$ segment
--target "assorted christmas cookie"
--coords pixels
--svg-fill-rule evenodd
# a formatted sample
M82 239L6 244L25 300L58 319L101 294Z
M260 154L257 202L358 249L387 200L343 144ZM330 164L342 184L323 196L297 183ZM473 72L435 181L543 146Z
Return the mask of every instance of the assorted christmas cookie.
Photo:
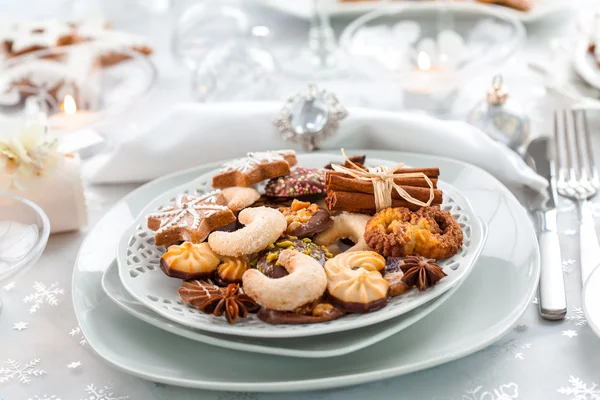
M318 205L300 201L295 199L290 207L282 207L278 209L285 216L288 225L286 231L288 235L299 237L301 238L311 236L323 231L332 225L333 221L328 211L319 207Z
M257 314L258 318L265 322L273 324L308 324L325 322L340 318L346 313L322 297L314 301L299 307L292 311L278 311L262 307Z
M364 157L349 159L342 165L333 164L329 171L301 167L291 168L296 162L295 154L290 151L248 153L248 157L228 163L214 176L213 185L222 189L197 197L184 194L178 197L173 205L148 215L148 227L156 232L155 241L156 246L170 245L159 261L161 268L168 276L185 280L178 293L186 304L233 323L253 312L266 324L310 324L331 321L350 313L371 313L387 306L389 300L409 292L418 293L429 289L445 277L446 273L436 259L454 256L462 246L463 236L461 226L451 214L439 208L443 195L437 186L439 168L411 169L400 164L393 168L381 166L374 168L364 166ZM250 186L269 179L265 186ZM322 200L304 201L309 195ZM392 207L399 202L409 207Z
M213 178L213 188L225 188L235 186L242 186L247 187L271 178L282 176L290 173L290 167L294 166L297 162L295 152L290 150L284 150L280 151L254 152L247 153L246 157L234 160L223 165L221 169Z
M324 170L311 168L296 167L289 174L269 180L266 185L265 190L266 195L272 197L297 198L302 196L315 195L325 195L325 175Z
M448 212L435 207L426 207L413 212L406 208L391 208L385 209L374 215L367 223L364 236L368 246L385 256L404 256L417 254L430 258L447 258L455 255L462 246L463 234L460 226L454 217Z
M276 279L269 278L254 268L249 270L243 275L243 286L246 292L260 305L273 310L282 311L292 311L301 306L320 298L326 290L328 280L322 265L312 257L294 250L286 249L279 254L278 261L287 271L289 275Z
M210 278L220 262L216 254L212 251L207 243L196 244L188 242L182 244L169 246L168 250L162 256L160 260L160 267L168 276L185 280Z
M223 195L218 190L199 197L184 195L179 195L173 205L147 216L148 222L148 228L156 232L155 237L155 245L159 246L168 245L182 241L188 241L194 243L199 243L205 240L212 231L233 222L236 218L231 210L226 206L227 202Z
M295 250L313 258L323 266L328 259L333 257L330 251L324 246L318 245L312 242L310 238L299 239L295 237L283 237L267 247L267 248L251 257L251 263L253 267L268 277L273 278L280 278L289 274L279 261L279 255L284 250Z

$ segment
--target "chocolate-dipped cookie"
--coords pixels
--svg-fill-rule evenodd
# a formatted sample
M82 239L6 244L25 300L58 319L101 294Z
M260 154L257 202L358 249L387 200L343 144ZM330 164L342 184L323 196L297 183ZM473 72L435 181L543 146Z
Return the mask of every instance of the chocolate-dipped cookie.
M325 177L324 170L320 169L297 167L288 174L268 181L265 188L265 195L274 197L294 198L307 195L325 195Z
M183 244L170 246L160 259L160 266L164 273L171 277L186 280L204 279L210 277L220 263L218 256L213 252L207 243L195 244L188 242L184 242Z
M333 220L327 210L321 208L317 205L306 202L299 201L295 199L290 207L280 207L279 210L285 217L288 224L286 232L289 235L301 238L314 235L325 230L333 224Z
M300 239L293 237L280 238L280 239L262 251L251 256L251 265L268 277L273 278L280 278L288 275L287 270L282 266L278 264L279 253L286 249L296 250L310 256L324 265L327 260L333 257L326 247L315 244L309 238Z
M340 318L345 314L342 310L322 298L300 307L293 311L279 311L263 307L259 311L257 315L262 321L273 324L308 324L325 322Z

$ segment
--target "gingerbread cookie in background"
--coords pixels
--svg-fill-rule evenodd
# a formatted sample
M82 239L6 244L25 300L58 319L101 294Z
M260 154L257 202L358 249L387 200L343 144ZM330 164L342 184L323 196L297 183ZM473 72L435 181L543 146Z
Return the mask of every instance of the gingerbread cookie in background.
M246 157L234 160L224 164L218 173L213 177L212 186L215 188L221 189L233 186L242 186L247 187L271 178L282 176L290 173L290 168L297 163L295 152L291 150L282 150L280 151L254 152L247 153Z
M236 220L233 212L226 206L227 202L224 196L218 191L214 191L199 197L184 195L179 195L174 204L147 216L148 222L148 228L156 232L155 237L155 245L159 246L168 245L183 241L198 243L203 242L213 230L227 225Z

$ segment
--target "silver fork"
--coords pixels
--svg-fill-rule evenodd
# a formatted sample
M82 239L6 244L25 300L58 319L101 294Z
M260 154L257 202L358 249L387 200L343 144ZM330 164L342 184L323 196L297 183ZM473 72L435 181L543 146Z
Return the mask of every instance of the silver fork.
M588 200L596 194L600 186L600 180L594 158L587 116L584 110L564 110L554 114L555 137L557 153L556 161L557 165L557 174L556 181L558 193L575 201L578 207L579 221L580 255L580 265L582 282L585 283L589 275L600 262L600 250L593 217Z

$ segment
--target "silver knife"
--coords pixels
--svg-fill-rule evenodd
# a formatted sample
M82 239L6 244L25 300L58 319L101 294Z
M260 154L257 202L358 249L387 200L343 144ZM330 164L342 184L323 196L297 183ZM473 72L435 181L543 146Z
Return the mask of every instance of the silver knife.
M559 240L557 230L556 188L552 141L546 137L541 137L532 141L527 148L526 154L527 160L534 168L538 174L548 180L549 185L545 192L536 196L530 203L537 219L538 240L541 258L541 272L539 286L539 309L542 317L549 320L560 320L564 318L567 312L566 297Z

